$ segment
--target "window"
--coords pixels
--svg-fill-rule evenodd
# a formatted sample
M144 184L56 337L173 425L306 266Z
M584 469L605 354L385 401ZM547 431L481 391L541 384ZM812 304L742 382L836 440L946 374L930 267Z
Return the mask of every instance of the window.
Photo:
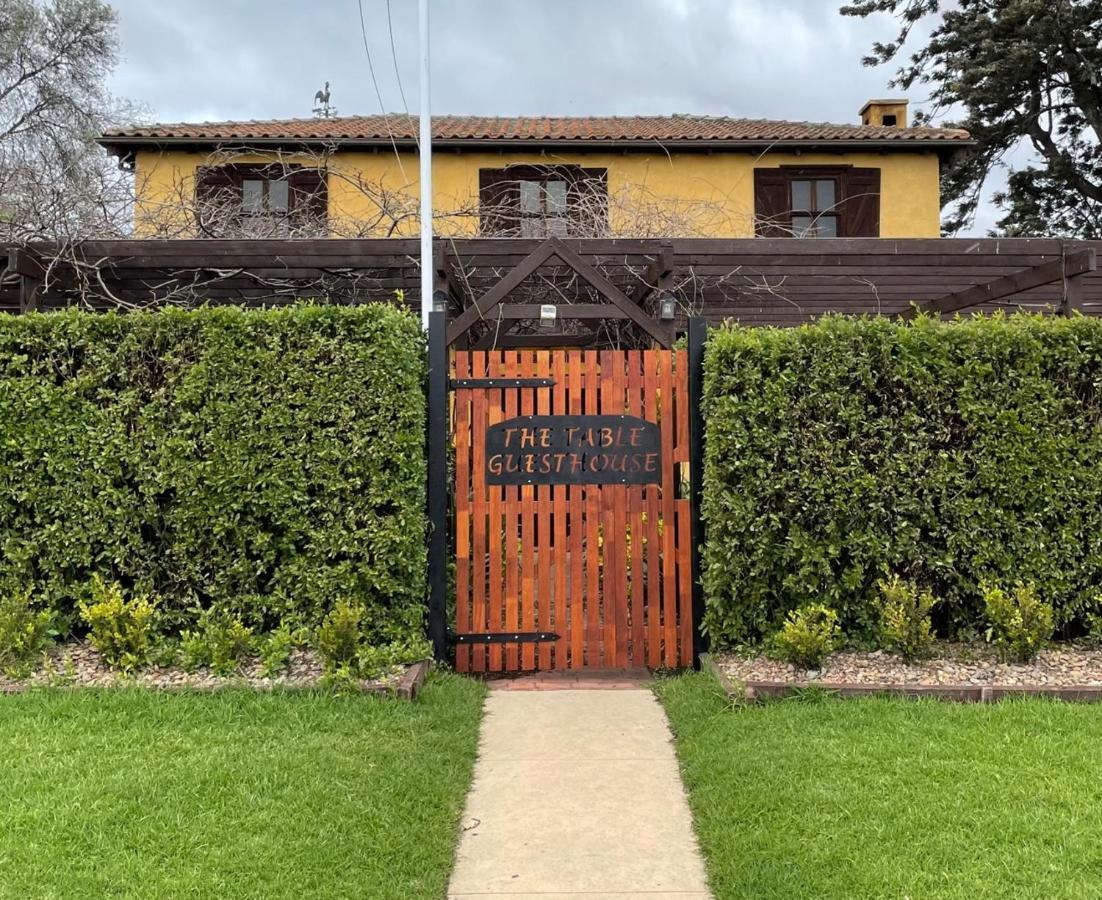
M286 178L271 179L245 178L242 182L242 214L248 217L273 216L282 219L287 217L290 209L290 197L289 184Z
M836 181L832 178L824 179L795 179L790 182L790 208L792 212L792 234L797 237L838 237L838 218L836 202Z
M543 179L522 179L518 181L520 204L519 215L520 237L567 237L567 182L560 178L551 177Z
M326 236L327 189L325 172L300 166L230 164L200 169L197 177L196 196L196 218L200 234L215 237L295 237Z
M577 166L512 166L502 169L480 169L480 230L485 235L533 238L579 236L598 236L607 232L607 170L582 168Z
M755 169L755 234L764 237L831 238L836 237L878 237L880 210L880 169L847 166L825 167L783 167Z

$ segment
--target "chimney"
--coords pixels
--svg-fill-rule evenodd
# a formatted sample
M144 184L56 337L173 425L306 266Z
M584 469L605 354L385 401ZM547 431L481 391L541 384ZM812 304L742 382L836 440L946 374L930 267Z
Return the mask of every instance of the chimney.
M907 99L873 99L866 102L859 112L862 125L905 128L907 125Z

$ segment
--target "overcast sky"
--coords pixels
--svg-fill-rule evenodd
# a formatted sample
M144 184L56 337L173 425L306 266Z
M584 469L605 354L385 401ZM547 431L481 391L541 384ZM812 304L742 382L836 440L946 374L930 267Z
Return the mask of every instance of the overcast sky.
M502 115L670 114L674 112L853 123L865 99L898 94L888 87L891 69L862 67L860 60L875 39L894 36L894 21L883 16L862 20L839 16L840 0L432 0L432 108L435 113ZM367 42L383 102L373 88L356 0L111 0L120 18L121 60L111 85L115 94L144 105L152 119L163 122L310 116L314 93L329 80L332 104L343 115L403 111L400 83L411 113L417 110L417 0L389 0L394 41L392 54L386 0L362 0ZM911 92L912 109L924 98Z

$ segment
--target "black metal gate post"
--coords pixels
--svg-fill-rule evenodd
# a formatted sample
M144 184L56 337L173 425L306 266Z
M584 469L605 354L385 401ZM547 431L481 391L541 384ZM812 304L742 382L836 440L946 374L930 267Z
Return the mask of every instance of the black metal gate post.
M691 568L692 590L693 646L693 668L700 668L700 654L707 650L707 642L702 631L704 612L704 594L701 579L701 551L705 538L701 512L704 453L704 424L701 407L703 388L703 368L704 350L707 337L707 323L703 317L691 317L688 322L687 348L688 352L690 415L689 428L690 450L691 520Z
M429 525L428 560L429 601L428 635L433 645L434 655L438 661L445 661L448 650L446 600L447 572L448 485L447 480L448 408L447 400L448 380L448 359L446 341L446 312L431 312L428 339L427 474L427 508Z

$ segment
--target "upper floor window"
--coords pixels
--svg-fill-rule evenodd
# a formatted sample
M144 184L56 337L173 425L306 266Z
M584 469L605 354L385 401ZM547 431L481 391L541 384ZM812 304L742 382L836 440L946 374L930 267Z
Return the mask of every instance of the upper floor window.
M755 234L766 237L878 237L880 210L880 169L845 166L829 167L825 166L785 167L755 169Z
M801 178L790 180L790 208L792 212L792 234L797 237L838 237L838 226L837 183L836 178L825 178L805 179Z
M200 234L213 237L279 238L325 236L328 200L325 173L313 168L276 164L229 164L202 168L197 172L196 191L196 219Z
M534 238L603 235L607 229L607 170L557 165L542 166L516 165L503 169L480 169L480 229L482 233L495 236Z

